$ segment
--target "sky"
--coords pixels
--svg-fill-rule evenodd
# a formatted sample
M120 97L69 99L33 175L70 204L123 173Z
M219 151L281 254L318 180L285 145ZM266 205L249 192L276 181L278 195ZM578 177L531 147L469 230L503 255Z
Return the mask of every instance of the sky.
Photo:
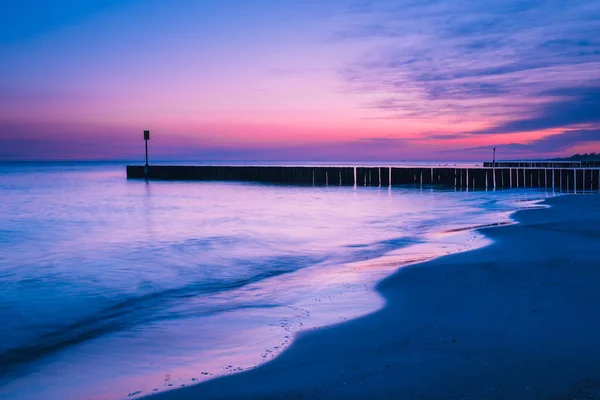
M3 0L0 16L0 160L144 160L143 129L151 130L150 160L264 160L317 161L488 160L496 146L499 159L551 158L586 152L600 152L600 1L485 0L70 0Z

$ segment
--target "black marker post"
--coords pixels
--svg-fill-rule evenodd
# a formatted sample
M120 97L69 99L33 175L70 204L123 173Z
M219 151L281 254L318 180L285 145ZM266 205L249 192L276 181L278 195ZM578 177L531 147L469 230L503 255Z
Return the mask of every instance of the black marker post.
M144 170L145 177L148 178L149 167L148 158L148 141L150 138L150 131L148 130L144 130L145 150L146 160Z

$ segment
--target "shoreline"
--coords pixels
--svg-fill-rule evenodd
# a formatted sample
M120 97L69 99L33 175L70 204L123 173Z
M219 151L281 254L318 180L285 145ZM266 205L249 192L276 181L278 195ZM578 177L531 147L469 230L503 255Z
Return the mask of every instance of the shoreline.
M541 207L542 198L522 200L528 204L503 213L502 220L476 225L437 231L433 234L424 235L424 241L400 247L371 258L333 264L318 264L295 272L296 280L300 274L302 280L310 283L319 295L294 303L293 307L303 311L311 316L307 319L301 320L291 323L286 323L285 330L280 332L280 337L269 337L261 338L260 343L264 344L272 342L273 346L266 345L263 349L250 348L240 355L255 353L254 364L231 361L224 363L220 371L203 368L196 374L189 372L182 375L188 378L182 382L180 378L171 385L166 385L151 391L132 390L127 397L140 398L176 391L180 388L200 385L206 382L256 369L271 362L285 352L295 342L296 337L315 330L330 327L375 313L385 307L386 300L377 289L379 283L396 273L399 269L424 263L449 255L472 251L490 245L490 240L478 231L482 228L488 228L516 224L512 215L520 209ZM326 290L323 285L329 286Z
M594 315L600 302L596 289L600 283L600 272L586 266L600 265L600 256L591 250L600 243L600 199L593 195L581 196L558 196L543 202L553 207L519 210L511 216L520 223L496 229L485 228L481 231L494 242L488 246L446 256L400 269L377 285L377 290L387 301L382 309L357 319L299 334L293 344L277 358L255 369L218 378L194 386L156 394L148 399L169 400L204 398L226 399L247 398L440 398L489 398L558 399L574 393L600 393L600 365L594 354L600 354L600 323L582 317Z
M67 399L108 399L139 398L144 395L196 384L202 381L251 369L273 358L296 337L294 333L336 324L375 312L383 306L385 299L374 289L378 282L396 272L399 267L478 246L483 235L475 233L472 228L508 219L517 208L530 207L548 192L444 192L399 188L387 189L293 189L256 185L212 184L208 200L230 205L224 216L246 209L245 205L232 202L230 194L242 192L256 195L258 201L246 208L263 212L239 213L252 216L245 227L260 232L269 224L253 224L257 216L264 215L263 222L273 221L271 212L289 216L289 229L268 229L256 239L265 246L245 248L244 235L235 233L235 228L244 226L238 221L195 233L194 222L206 207L204 185L156 184L150 199L146 184L133 182L123 185L112 169L101 168L102 174L68 171L68 189L83 176L89 176L94 187L113 190L119 203L141 198L148 207L139 207L141 219L121 231L118 213L108 221L114 229L103 229L89 238L102 245L107 238L115 260L130 259L130 251L150 248L158 250L147 270L156 283L154 288L143 287L119 298L121 285L139 282L136 277L146 257L135 257L129 273L103 277L97 272L113 270L120 263L90 263L90 269L69 264L68 248L52 257L84 277L99 277L118 301L119 314L117 319L103 305L114 302L96 302L98 313L79 297L64 296L64 303L93 318L83 320L76 314L64 313L55 323L83 321L84 325L69 325L48 339L29 330L38 340L29 343L56 346L57 351L33 354L40 360L22 366L0 391L7 396L26 400L42 396ZM209 272L218 278L220 271L230 274L239 270L227 260L240 257L258 262L248 271L240 267L239 272L293 270L297 266L302 267L291 273L277 274L216 295L202 296L203 278ZM204 242L226 247L212 253L220 262L206 263L216 269L191 268L197 261L197 246ZM240 240L227 258L229 243L213 239L214 234L225 232ZM85 336L114 322L124 325L113 333ZM288 213L287 207L303 199L313 205ZM173 192L172 187L184 189L182 195L171 198L161 194ZM195 206L188 205L186 194L200 194ZM147 230L148 209L158 233ZM104 255L84 248L81 254L103 259ZM293 220L305 212L309 222L297 223ZM266 206L275 197L283 207ZM69 340L74 337L87 339L72 346ZM148 325L142 321L149 316L157 320ZM171 274L179 270L178 266L184 267L186 274ZM171 255L183 256L171 265ZM133 304L122 301L130 298L137 301ZM264 268L258 264L260 260L267 260ZM288 218L279 217L276 226ZM138 295L152 292L149 298ZM270 240L272 232L281 232ZM91 226L101 227L90 219ZM37 276L34 267L30 276Z
M513 210L504 212L502 217L495 222L464 226L437 231L433 234L423 236L429 238L421 242L391 250L373 258L323 266L319 264L294 273L305 275L302 279L319 287L325 282L333 283L333 289L319 289L325 295L318 296L318 303L313 304L313 299L308 298L293 305L299 309L303 309L312 315L309 319L286 327L285 338L273 341L277 345L260 351L262 358L253 365L245 365L241 367L235 361L229 362L230 366L222 368L221 372L213 371L209 373L185 374L192 382L178 382L168 387L156 388L152 392L132 391L128 397L143 398L173 392L185 387L194 387L210 381L254 370L261 367L277 358L293 345L297 337L316 330L331 327L376 313L386 306L386 298L376 289L380 283L404 268L429 262L449 255L469 252L489 245L491 241L479 231L484 228L499 227L518 223L511 217L519 210L543 207L543 198L520 200L528 205L515 206ZM327 291L342 293L333 296L327 295ZM324 281L312 281L317 277ZM346 278L340 280L341 275Z

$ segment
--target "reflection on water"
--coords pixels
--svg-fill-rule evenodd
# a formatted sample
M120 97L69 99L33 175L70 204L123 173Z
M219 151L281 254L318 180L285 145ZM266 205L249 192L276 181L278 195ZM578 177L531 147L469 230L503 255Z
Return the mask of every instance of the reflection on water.
M409 187L395 188L300 187L229 183L126 181L122 166L100 165L22 165L0 165L0 313L5 327L0 332L0 397L15 399L113 399L139 396L204 380L217 375L239 371L273 358L291 342L298 331L354 318L382 307L383 301L372 289L375 283L404 265L481 245L487 240L466 227L507 222L512 211L548 194L534 191L458 192Z

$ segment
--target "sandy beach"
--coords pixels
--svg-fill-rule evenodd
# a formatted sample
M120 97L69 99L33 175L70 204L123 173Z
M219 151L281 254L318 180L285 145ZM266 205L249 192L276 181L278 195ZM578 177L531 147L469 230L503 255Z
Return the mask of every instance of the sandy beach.
M152 396L152 400L213 399L582 399L600 399L600 322L597 318L600 306L600 197L595 195L567 195L546 200L550 208L520 211L514 217L520 224L482 230L495 242L487 247L404 268L380 283L377 288L388 302L384 308L368 316L330 327L302 333L287 351L273 361L253 370L220 378L194 386Z

